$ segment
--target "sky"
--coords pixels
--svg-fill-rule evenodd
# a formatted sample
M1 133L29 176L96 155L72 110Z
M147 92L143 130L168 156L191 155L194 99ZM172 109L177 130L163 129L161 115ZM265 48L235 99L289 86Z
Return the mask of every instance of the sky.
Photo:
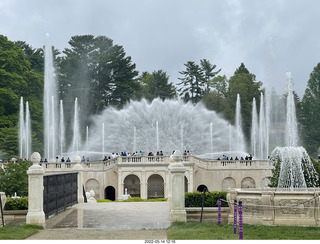
M320 61L320 1L316 0L89 0L0 0L0 34L7 36L10 41L24 41L34 48L44 47L46 40L46 33L49 34L51 44L61 51L70 47L68 43L72 36L90 34L96 36L103 35L113 40L115 44L123 46L126 53L136 65L136 69L140 72L146 71L151 73L156 70L164 70L169 76L169 82L176 84L180 82L179 78L183 78L179 72L186 70L184 64L191 60L200 65L200 59L207 59L221 70L220 75L232 76L235 70L243 63L251 73L256 74L256 81L262 81L265 88L273 87L281 94L285 91L286 79L286 72L290 71L294 80L295 90L301 99L305 91L310 75L314 68Z

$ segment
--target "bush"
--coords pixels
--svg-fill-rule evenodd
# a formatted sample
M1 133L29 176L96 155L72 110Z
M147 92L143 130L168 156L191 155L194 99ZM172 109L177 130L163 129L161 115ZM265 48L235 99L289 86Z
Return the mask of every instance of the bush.
M208 193L207 191L205 194L204 203L204 207L216 207L218 206L217 203L219 196L222 200L226 200L226 198L227 192L222 192L215 191ZM185 207L202 207L203 192L200 192L196 191L198 192L186 193L185 194ZM222 201L221 204L222 207L228 207L228 205L227 203Z
M28 208L28 197L22 197L20 198L8 198L6 199L6 203L4 207L4 210L27 210Z
M106 199L97 199L97 202L114 202L112 200Z
M129 198L123 201L124 202L141 202L145 201L141 198L137 197L131 197L133 198Z

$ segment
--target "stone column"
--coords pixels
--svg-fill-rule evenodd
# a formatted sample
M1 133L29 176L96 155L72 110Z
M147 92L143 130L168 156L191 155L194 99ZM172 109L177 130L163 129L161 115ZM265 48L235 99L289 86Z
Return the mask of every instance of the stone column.
M38 152L34 152L31 156L31 160L33 164L27 171L28 177L28 212L26 218L26 224L31 224L38 225L44 227L45 225L45 215L43 209L43 176L45 172L43 168L39 165L41 156Z
M185 200L184 183L184 174L186 170L186 167L181 163L182 161L182 156L180 151L176 150L173 155L171 155L170 159L171 163L170 164L169 169L172 175L170 184L171 194L170 201L171 199L171 204L170 221L173 222L177 221L180 222L186 222Z
M274 204L274 192L268 191L262 191L261 200L261 205L263 205L264 206L262 212L263 210L263 217L262 221L263 225L274 225L274 211L272 211ZM268 206L270 207L267 207Z
M141 189L140 187L141 197L142 199L146 199L148 198L147 193L147 186L146 177L146 173L147 172L143 171L141 173Z
M121 172L118 168L118 195L117 200L123 200L123 197L122 197L124 193L123 191L122 176L122 170Z
M77 188L78 186L77 193L78 203L84 203L83 188L83 171L84 169L82 165L80 164L81 160L80 156L76 156L75 159L76 164L73 166L72 170L76 172L78 172L77 179Z

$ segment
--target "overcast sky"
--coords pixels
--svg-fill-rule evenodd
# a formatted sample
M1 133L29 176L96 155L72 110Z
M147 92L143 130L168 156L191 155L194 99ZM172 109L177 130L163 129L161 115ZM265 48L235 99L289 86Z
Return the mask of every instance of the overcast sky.
M257 81L262 81L265 87L274 86L281 94L284 90L286 79L285 73L291 70L298 95L302 98L311 72L320 60L320 0L315 0L86 0L0 0L0 34L7 36L9 40L14 41L21 40L26 42L36 49L45 45L46 33L50 35L51 44L60 50L69 47L68 42L72 36L90 34L95 36L104 35L114 40L114 44L122 45L137 67L138 72L151 71L162 69L170 76L170 81L176 84L181 76L179 72L185 69L184 64L191 60L199 64L201 59L207 59L221 70L220 75L225 75L229 78L239 66L243 62L250 72L256 74Z

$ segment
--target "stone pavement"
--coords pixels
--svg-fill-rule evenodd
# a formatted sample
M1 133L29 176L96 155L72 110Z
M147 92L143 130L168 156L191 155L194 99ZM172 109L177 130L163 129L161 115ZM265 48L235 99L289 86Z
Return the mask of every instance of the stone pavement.
M26 239L28 240L145 240L149 239L165 240L167 237L166 230L170 225L170 209L169 202L109 202L107 203L90 203L78 204L46 220L46 224L45 229L36 234Z

